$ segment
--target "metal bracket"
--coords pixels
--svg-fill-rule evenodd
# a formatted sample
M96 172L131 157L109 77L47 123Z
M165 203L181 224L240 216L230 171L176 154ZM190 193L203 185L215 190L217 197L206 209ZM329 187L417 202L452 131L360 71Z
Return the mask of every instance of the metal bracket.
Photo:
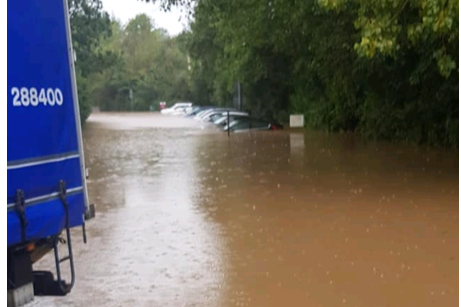
M20 220L21 226L21 232L22 242L26 242L26 228L28 224L28 222L25 215L25 199L24 192L21 190L19 188L16 192L16 206L15 204L16 211Z

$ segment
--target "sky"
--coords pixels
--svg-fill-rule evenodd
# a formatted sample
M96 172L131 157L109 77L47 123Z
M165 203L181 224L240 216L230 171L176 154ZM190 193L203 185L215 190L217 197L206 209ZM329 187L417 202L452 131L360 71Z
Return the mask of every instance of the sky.
M166 29L168 33L172 36L179 34L182 30L186 28L187 23L186 18L186 13L181 13L180 8L173 7L170 12L163 12L158 4L148 3L141 0L101 0L103 5L104 10L108 12L110 16L114 16L122 22L122 24L126 24L131 19L135 17L136 15L144 13L154 20L156 27L160 27Z

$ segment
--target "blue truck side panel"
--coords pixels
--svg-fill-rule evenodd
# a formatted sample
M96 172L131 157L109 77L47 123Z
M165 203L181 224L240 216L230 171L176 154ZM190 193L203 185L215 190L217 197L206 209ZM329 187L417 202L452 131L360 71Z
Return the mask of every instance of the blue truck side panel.
M69 59L67 25L64 2L60 0L7 0L7 41L8 63L7 69L8 103L7 155L8 165L7 181L8 233L8 246L20 243L22 230L17 213L14 208L16 191L20 188L24 193L26 204L25 215L28 222L26 229L26 240L34 240L57 234L62 230L65 224L65 213L63 205L57 196L59 180L65 181L67 189L72 192L68 196L70 227L83 225L85 208L85 191L78 135L79 123L75 113L72 78L73 74Z
M65 227L64 210L62 203L57 199L52 199L54 200L47 201L35 206L30 206L26 211L26 217L30 225L27 230L26 240L33 241L39 238L44 238L58 233ZM77 205L84 203L84 197L82 193L70 195L67 198L70 205L69 210L69 226L72 227L78 226L82 224L82 213L81 206ZM11 211L7 213L8 223L7 229L8 235L7 240L8 246L10 246L21 242L21 226L18 215L15 212Z
M8 24L7 30L8 74L8 150L8 161L25 159L67 152L78 151L76 129L68 53L63 2L59 0L24 0L18 1L8 0L7 12ZM60 88L63 94L63 106L45 106L40 102L38 106L18 107L12 107L13 96L11 92L12 87L41 89Z
M78 188L82 186L82 183L80 167L80 162L78 158L72 158L70 159L59 162L37 165L8 170L8 186L7 190L8 200L8 204L14 203L16 190L19 188L25 191L27 191L26 198L33 198L48 195L58 191L58 183L60 180L64 180L68 189Z

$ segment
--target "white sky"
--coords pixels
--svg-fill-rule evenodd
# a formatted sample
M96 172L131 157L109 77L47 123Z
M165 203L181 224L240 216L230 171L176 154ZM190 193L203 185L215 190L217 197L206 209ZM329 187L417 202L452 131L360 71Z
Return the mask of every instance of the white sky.
M114 16L122 22L122 24L126 24L131 19L135 17L136 15L144 13L154 20L156 27L165 28L169 34L173 36L179 34L182 30L186 28L187 24L186 12L181 13L180 8L174 7L171 8L170 12L164 12L157 3L155 4L151 2L147 3L141 0L102 0L104 10L108 12L110 16Z

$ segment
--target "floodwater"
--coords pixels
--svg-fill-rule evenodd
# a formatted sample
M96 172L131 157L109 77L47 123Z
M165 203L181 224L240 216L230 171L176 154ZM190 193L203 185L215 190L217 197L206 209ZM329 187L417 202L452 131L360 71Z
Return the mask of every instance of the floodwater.
M351 136L296 132L288 130L227 135L204 126L193 120L153 114L111 114L99 113L91 116L84 130L85 157L90 176L88 183L90 201L96 204L97 216L87 224L88 244L83 244L80 230L75 230L73 238L77 278L73 292L65 297L36 299L31 306L128 307L169 306L173 307L288 306L355 306L359 307L400 306L458 306L459 288L459 210L458 155L445 152L418 150L408 146L360 141ZM39 264L45 267L52 264L49 257Z

